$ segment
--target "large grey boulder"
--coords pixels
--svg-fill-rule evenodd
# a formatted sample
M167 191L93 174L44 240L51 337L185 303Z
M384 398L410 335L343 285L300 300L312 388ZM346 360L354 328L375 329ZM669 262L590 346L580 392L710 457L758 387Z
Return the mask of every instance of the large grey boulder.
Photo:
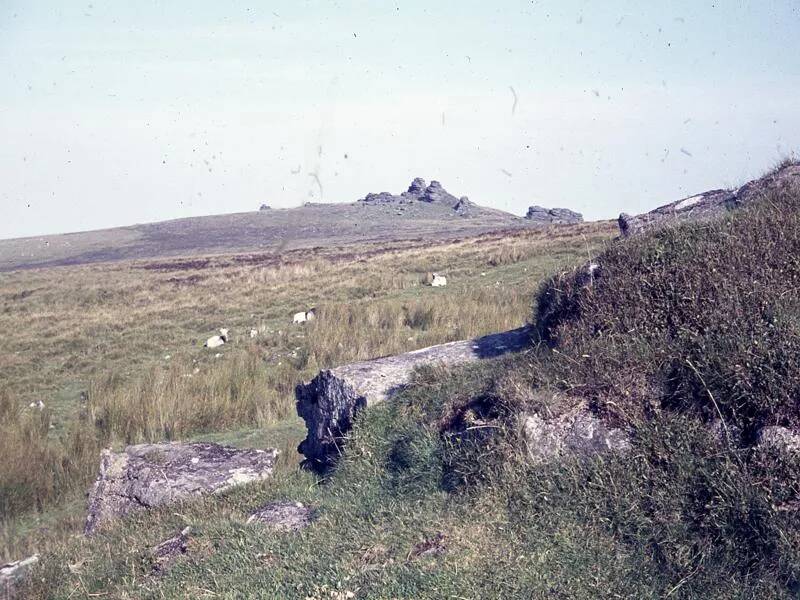
M623 236L629 236L647 230L667 225L673 225L688 221L707 221L719 217L732 209L750 204L768 193L785 189L790 186L800 186L800 163L789 162L764 177L751 181L736 189L718 189L705 192L670 203L643 214L634 216L622 213L618 220L620 231Z
M9 600L17 597L19 585L30 575L31 568L37 563L39 559L38 555L34 555L25 559L0 565L0 599L5 600Z
M386 400L404 388L408 383L414 370L423 365L436 364L451 366L496 357L523 349L530 344L530 332L526 327L484 337L438 345L399 355L350 364L322 371L309 382L296 387L297 414L304 419L308 431L307 436L298 449L306 458L308 467L322 467L332 465L340 453L343 443L356 415L366 407Z
M241 484L262 480L271 477L278 453L277 449L241 449L210 443L172 443L131 445L118 454L106 449L102 452L99 474L88 495L88 511L84 533L91 534L110 521L136 510L148 509L177 502L202 495L222 492Z
M546 419L537 413L520 414L520 422L529 457L533 463L541 463L558 457L567 456L587 457L610 452L626 452L630 447L630 441L628 436L623 430L607 426L600 418L592 413L585 405L581 404L573 409L557 417Z
M580 213L564 208L554 208L550 209L539 206L530 206L524 219L543 225L556 224L573 224L583 222L583 218Z

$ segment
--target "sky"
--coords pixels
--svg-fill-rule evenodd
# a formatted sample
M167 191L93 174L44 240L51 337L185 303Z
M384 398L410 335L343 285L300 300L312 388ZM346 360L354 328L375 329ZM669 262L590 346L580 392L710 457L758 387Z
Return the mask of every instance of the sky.
M344 2L201 0L0 0L0 239L60 233L193 216L257 210L261 203L286 208L307 202L349 202L376 191L403 192L415 176L439 180L452 194L521 215L532 204L569 207L591 220L641 212L699 191L742 184L800 148L800 3L796 0L730 1L448 1Z

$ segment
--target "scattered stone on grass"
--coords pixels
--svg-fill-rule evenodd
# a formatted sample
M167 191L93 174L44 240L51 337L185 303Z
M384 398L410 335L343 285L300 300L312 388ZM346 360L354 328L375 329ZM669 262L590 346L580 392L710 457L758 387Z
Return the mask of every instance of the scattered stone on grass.
M152 570L153 574L162 574L170 567L177 558L187 553L188 549L189 536L191 532L191 527L186 527L174 536L167 539L162 542L152 550L152 557L153 561Z
M314 520L316 511L298 502L282 501L268 503L254 511L247 520L247 524L254 523L262 524L272 530L281 531L298 531L308 526Z
M130 446L118 454L106 449L102 452L99 474L89 493L85 533L89 535L108 522L134 511L148 509L181 501L202 495L222 492L238 485L262 480L271 477L278 453L277 449L242 449L211 443L183 443L174 442Z

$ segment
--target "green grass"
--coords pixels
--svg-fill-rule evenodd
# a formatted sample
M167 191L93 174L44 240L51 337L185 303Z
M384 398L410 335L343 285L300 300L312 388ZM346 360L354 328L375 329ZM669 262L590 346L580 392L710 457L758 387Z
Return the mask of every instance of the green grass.
M591 461L567 461L543 467L527 463L512 423L499 419L500 433L476 443L441 434L447 415L476 390L490 390L499 376L521 368L517 361L504 360L476 370L422 372L415 386L391 403L373 408L357 425L342 464L334 476L321 482L306 472L285 472L273 482L244 487L225 496L135 517L89 541L78 539L57 548L45 558L40 581L29 590L30 597L67 598L71 594L103 594L117 598L203 597L226 598L278 598L343 597L350 591L358 598L492 598L525 597L719 598L792 597L787 584L798 559L793 515L771 510L764 494L766 480L776 481L800 466L766 455L745 463L739 453L721 445L695 418L659 419L639 427L630 456ZM319 519L301 534L275 534L245 523L249 512L272 498L302 501L319 509ZM187 554L163 578L150 575L149 548L188 524L195 532ZM467 464L482 473L481 480L461 476ZM441 554L418 555L439 538ZM455 468L459 473L444 490L443 484Z

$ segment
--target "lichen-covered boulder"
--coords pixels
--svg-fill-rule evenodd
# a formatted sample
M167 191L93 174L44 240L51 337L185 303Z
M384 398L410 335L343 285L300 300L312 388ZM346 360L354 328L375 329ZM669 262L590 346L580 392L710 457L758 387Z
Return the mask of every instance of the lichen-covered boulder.
M131 445L118 454L106 449L102 452L99 474L89 493L85 534L91 534L108 522L136 510L148 509L177 502L202 495L222 492L241 484L262 480L271 477L278 453L277 449L242 449L211 443L173 443Z

